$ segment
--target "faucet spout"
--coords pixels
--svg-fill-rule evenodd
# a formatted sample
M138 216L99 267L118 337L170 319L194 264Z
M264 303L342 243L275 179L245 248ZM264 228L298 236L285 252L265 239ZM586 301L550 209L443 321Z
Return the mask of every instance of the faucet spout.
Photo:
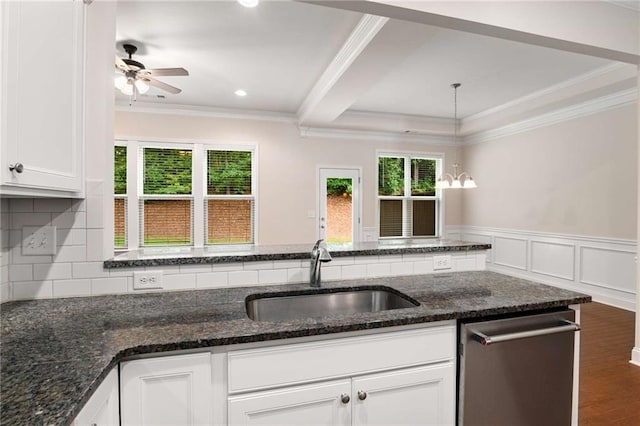
M324 241L325 240L319 239L315 244L311 252L310 277L310 286L316 288L320 288L321 284L321 264L327 262L331 261L332 259Z

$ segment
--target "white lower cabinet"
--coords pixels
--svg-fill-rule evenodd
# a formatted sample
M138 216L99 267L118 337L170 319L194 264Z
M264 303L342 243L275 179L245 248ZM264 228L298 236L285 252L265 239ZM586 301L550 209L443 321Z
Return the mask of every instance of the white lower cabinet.
M351 408L349 403L343 403L341 398L349 398L351 391L351 380L340 380L310 385L290 387L273 391L255 392L244 396L230 397L228 404L228 425L264 425L283 426L292 425L334 426L349 426L351 422Z
M211 425L213 408L211 398L212 383L211 362L211 354L207 352L187 355L176 355L157 358L128 361L120 363L121 397L121 426L190 425Z
M273 425L288 426L317 425L427 425L452 426L455 422L455 326L441 326L328 340L235 351L228 353L228 425Z
M453 362L448 363L407 369L359 377L352 380L352 422L353 426L376 425L392 425L396 426L407 425L453 425L455 420L455 370Z
M118 380L118 372L115 368L107 376L89 400L73 422L72 426L117 426L120 424L119 419L119 403Z

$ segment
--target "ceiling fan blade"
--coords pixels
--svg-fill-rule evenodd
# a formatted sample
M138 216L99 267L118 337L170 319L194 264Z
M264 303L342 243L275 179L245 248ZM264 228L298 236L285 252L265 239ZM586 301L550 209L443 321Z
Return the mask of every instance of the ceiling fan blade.
M145 83L173 94L177 94L181 92L181 89L178 88L155 79L145 75L142 79Z
M183 68L163 68L159 69L151 69L143 70L145 74L155 77L166 76L188 76L189 74L187 70Z
M119 69L126 72L131 70L129 66L120 58L117 56L115 56L115 67Z

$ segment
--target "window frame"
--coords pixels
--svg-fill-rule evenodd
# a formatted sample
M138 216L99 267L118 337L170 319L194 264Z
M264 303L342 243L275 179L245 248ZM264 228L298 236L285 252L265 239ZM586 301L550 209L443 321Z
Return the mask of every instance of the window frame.
M417 196L411 195L411 159L418 159L435 160L436 164L436 180L442 173L442 169L444 161L444 154L440 153L408 151L377 150L375 160L375 189L376 201L375 205L376 211L376 231L379 241L398 239L436 239L442 237L444 229L444 192L440 189L435 189L435 195L431 196L427 196L421 195ZM379 159L382 157L393 158L404 158L404 195L400 196L384 195L379 195ZM413 218L409 213L413 214L413 208L409 209L409 202L415 200L434 200L436 204L435 211L435 236L409 235L410 226L413 222ZM402 201L402 236L388 236L384 237L380 236L380 215L381 211L380 204L380 200L398 200Z
M114 247L114 251L126 251L157 248L200 248L229 245L238 246L238 244L208 244L205 203L208 198L207 189L207 150L235 151L250 151L252 156L251 179L251 188L253 200L252 243L243 243L250 246L258 244L258 171L257 167L258 157L257 144L222 144L205 141L193 140L170 140L160 141L156 139L126 138L119 138L114 141L114 146L127 146L127 180L125 232L126 247ZM143 235L143 225L140 215L140 203L149 199L190 199L192 204L191 245L183 245L146 246L142 245ZM192 194L156 195L143 193L144 179L144 165L142 153L143 148L176 149L192 150ZM122 198L123 194L113 194L114 198Z

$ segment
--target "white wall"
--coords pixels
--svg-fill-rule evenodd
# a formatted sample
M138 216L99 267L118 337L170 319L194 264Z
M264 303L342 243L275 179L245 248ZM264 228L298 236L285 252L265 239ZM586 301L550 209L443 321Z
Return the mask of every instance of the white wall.
M638 131L637 108L635 104L608 110L466 147L464 151L465 164L478 184L477 190L464 192L461 228L448 229L453 234L469 240L491 243L493 247L487 259L489 269L590 294L598 301L629 309L636 308L636 239Z
M316 220L307 216L309 210L315 211L317 204L317 166L346 166L362 168L363 196L363 228L376 228L376 190L375 186L377 170L376 150L417 152L426 153L444 153L448 165L456 157L454 148L438 145L429 145L427 137L424 143L388 142L309 137L303 138L294 124L285 122L250 120L194 116L140 113L117 111L115 118L115 137L119 139L172 140L203 141L222 144L255 144L258 148L258 200L259 218L257 239L259 244L309 243L316 239ZM445 224L460 224L460 193L448 193L445 202Z

